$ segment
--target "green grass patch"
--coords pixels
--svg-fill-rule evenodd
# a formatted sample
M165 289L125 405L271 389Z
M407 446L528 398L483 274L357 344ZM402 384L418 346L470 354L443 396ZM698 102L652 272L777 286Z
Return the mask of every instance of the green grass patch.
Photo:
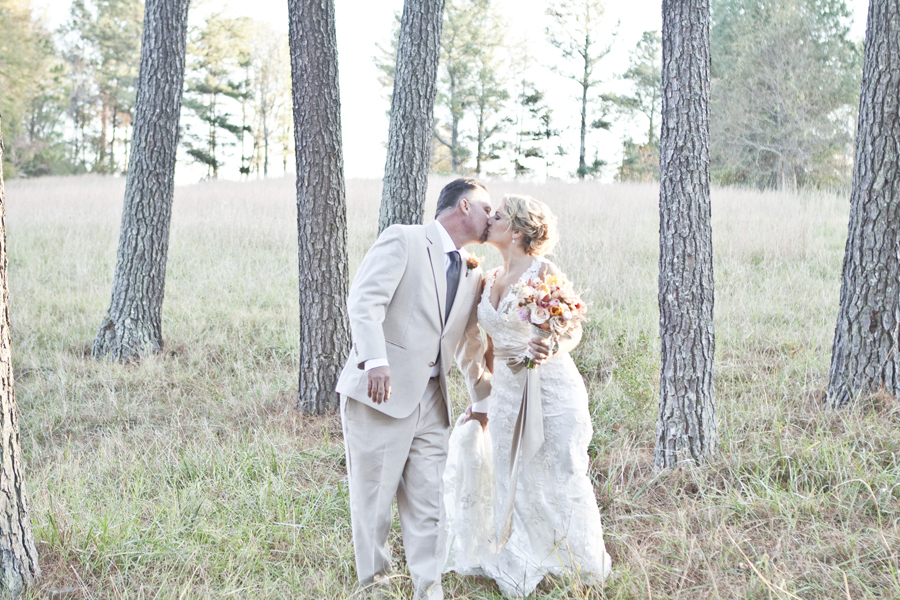
M9 181L7 205L14 366L30 506L44 574L30 598L353 598L356 587L340 424L337 417L305 418L295 411L299 359L296 212L293 180L203 184L176 189L163 320L166 351L135 366L90 360L89 348L109 300L124 185L123 179L82 178ZM602 589L581 588L576 581L546 580L535 598L686 599L900 598L900 402L878 394L841 413L821 410L835 319L848 204L834 195L713 190L716 299L716 386L721 452L706 466L659 474L652 466L656 421L659 354L657 299L657 189L649 185L489 183L495 201L505 192L527 193L548 202L559 215L562 239L553 258L584 292L592 307L583 342L573 355L588 385L595 433L590 447L591 471L616 576ZM349 181L348 189L351 271L374 239L380 194L378 181ZM496 586L484 579L447 575L443 581L447 598L501 598ZM394 597L409 596L398 526L390 536L398 561ZM468 402L458 377L451 386L457 412ZM430 213L443 180L432 181L426 213ZM494 250L478 247L489 268L500 262Z

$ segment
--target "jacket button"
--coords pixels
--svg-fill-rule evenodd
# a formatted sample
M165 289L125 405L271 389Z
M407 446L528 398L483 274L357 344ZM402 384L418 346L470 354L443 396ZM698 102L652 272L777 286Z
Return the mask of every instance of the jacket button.
M435 362L433 361L428 364L429 367L433 367L435 366Z

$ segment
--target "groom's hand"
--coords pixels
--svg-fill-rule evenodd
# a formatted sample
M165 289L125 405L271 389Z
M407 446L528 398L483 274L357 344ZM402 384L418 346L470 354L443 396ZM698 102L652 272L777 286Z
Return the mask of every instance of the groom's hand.
M367 394L370 399L377 404L387 401L391 394L390 375L390 366L383 366L374 368L366 372L367 380Z

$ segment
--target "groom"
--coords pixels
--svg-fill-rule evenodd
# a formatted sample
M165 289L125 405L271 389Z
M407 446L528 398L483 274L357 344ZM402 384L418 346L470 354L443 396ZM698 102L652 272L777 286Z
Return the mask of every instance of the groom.
M396 495L407 562L415 589L415 598L442 599L440 580L445 558L443 490L442 477L446 461L451 412L446 379L455 356L473 400L486 399L490 390L489 373L485 370L484 349L477 325L476 309L482 289L482 272L476 261L470 261L462 245L485 242L492 205L486 188L473 179L456 179L440 192L435 220L427 225L393 225L383 232L366 255L349 290L348 309L353 341L351 353L338 381L347 462L352 530L358 578L362 587L385 587L392 567L388 536L392 521L392 500Z

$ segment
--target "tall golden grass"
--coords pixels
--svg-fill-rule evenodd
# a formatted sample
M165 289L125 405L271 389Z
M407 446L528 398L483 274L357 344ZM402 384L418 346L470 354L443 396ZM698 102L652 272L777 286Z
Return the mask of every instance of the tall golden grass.
M304 418L294 411L298 360L298 301L294 184L288 179L249 183L212 183L176 188L163 324L167 350L135 367L92 361L88 350L109 299L124 187L123 179L83 178L8 181L7 210L14 365L31 505L44 576L30 598L354 598L355 583L340 428L337 418ZM717 339L716 386L722 451L706 466L662 473L652 469L658 359L657 264L657 189L650 185L494 182L487 182L495 199L508 192L526 193L548 202L559 215L562 238L553 258L585 291L592 305L585 338L575 355L589 388L594 430L591 471L617 575L601 591L560 580L544 581L535 597L644 599L745 598L900 598L900 402L882 394L844 412L822 411L820 400L827 376L848 210L847 198L823 193L780 194L722 189L713 190ZM375 237L380 181L350 181L347 187L351 262L354 269ZM497 588L485 580L447 575L444 588L448 598L500 598ZM429 190L428 214L444 179L434 179ZM492 267L499 259L489 248L474 248ZM400 558L399 528L391 539ZM456 386L456 409L466 403Z

